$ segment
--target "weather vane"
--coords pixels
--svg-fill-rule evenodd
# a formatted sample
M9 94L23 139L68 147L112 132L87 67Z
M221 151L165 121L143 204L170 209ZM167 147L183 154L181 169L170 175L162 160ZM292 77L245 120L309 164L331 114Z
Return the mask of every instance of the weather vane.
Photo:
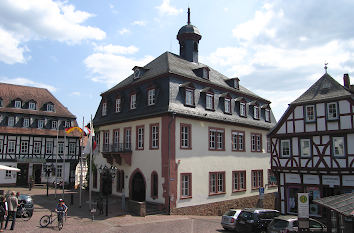
M328 66L327 68L328 62L325 61L325 67L324 65L325 73L327 73L327 70Z

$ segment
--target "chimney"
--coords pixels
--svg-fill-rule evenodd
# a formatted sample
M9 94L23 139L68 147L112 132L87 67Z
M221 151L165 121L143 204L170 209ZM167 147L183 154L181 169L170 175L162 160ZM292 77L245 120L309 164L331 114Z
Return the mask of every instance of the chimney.
M344 87L350 89L350 78L348 74L345 74L343 75Z

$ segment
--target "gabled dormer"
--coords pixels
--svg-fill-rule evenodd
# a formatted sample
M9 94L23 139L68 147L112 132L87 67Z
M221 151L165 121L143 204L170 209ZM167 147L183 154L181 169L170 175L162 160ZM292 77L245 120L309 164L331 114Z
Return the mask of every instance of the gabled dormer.
M247 103L245 98L243 97L237 97L236 99L235 97L235 102L237 106L238 104L238 109L237 107L239 114L239 116L243 117L247 117Z
M196 68L198 69L193 69L193 71L195 74L197 76L204 79L209 79L209 74L210 70L209 67L205 66L207 67Z
M30 110L36 110L37 106L36 101L35 102L32 98L31 100L27 102L27 108Z
M195 96L194 92L195 90L195 86L190 82L185 82L187 83L180 84L179 88L180 87L182 91L182 92L184 95L184 105L187 106L191 107L195 107Z
M264 120L267 122L271 122L270 113L270 105L268 104L263 104L261 107L262 112L264 109Z
M48 102L44 104L44 110L48 112L55 112L55 108L54 103L50 102Z
M206 87L201 90L201 98L204 93L205 95L205 109L208 110L214 111L215 110L214 97L214 92L212 88L210 87Z
M226 92L226 93L221 94L220 97L221 98L224 106L223 107L224 113L227 114L232 114L232 109L231 111L232 107L231 96L230 94Z
M252 114L254 119L259 120L260 118L260 107L258 101L254 100L255 101L252 101L249 103L250 107L251 105L253 110Z
M132 69L134 71L133 76L134 74L134 79L138 79L141 78L148 69L142 67L136 66Z
M18 98L14 100L13 105L14 108L18 108L18 109L22 108L22 100L19 98Z
M237 77L233 78L232 78L225 81L229 86L237 90L239 90L239 83L240 79Z

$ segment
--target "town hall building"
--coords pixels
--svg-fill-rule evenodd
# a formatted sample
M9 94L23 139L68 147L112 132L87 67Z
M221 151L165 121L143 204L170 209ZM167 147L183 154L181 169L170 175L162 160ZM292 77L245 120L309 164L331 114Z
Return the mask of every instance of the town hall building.
M256 207L260 187L265 187L265 196L264 205L273 208L272 202L276 191L276 183L271 179L272 175L269 162L270 154L270 145L266 134L276 124L269 101L255 94L241 85L239 77L229 78L210 67L198 61L199 43L202 37L198 29L190 23L190 14L188 10L188 23L179 30L177 36L180 47L179 56L167 51L143 67L135 66L131 75L115 86L101 94L102 98L93 121L98 149L93 161L96 168L103 166L115 166L119 169L112 182L112 194L120 196L124 193L130 200L144 201L161 205L168 213L187 214L220 214L228 208ZM93 190L102 190L102 183L97 169L93 174Z

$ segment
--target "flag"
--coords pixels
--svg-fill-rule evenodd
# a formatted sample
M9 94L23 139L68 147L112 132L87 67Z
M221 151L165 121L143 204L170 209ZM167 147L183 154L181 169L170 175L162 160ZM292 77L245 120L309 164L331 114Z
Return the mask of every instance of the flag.
M97 144L95 140L93 140L94 135L95 137L93 125L92 122L85 126L85 127L88 131L89 132L88 137L87 144L86 142L86 147L84 149L83 154L90 154L91 150L91 146L92 148L92 153L96 148Z
M79 127L68 127L70 128L65 128L65 132L69 134L70 133L75 130L81 131L79 132L81 133L84 131Z

